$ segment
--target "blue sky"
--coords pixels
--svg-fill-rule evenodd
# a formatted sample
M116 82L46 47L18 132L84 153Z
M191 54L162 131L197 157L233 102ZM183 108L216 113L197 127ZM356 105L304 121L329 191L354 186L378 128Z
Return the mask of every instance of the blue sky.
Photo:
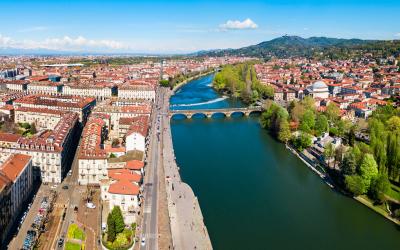
M188 52L206 49L227 48L236 48L257 43L283 35L298 35L303 37L320 36L347 38L380 39L400 39L400 0L340 0L332 1L328 0L238 1L118 1L22 1L9 1L1 0L0 33L0 47L33 48L43 48L61 50L67 50L117 52L142 52L165 53Z

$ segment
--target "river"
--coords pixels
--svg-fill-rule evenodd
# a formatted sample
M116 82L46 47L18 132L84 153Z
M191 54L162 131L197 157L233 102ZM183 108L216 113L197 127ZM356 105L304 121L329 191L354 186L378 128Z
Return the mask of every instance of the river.
M400 229L392 223L363 205L330 189L325 183L300 160L289 152L282 144L276 141L259 125L258 117L204 118L183 119L175 116L171 122L174 148L182 179L190 185L198 197L205 221L214 249L225 249L229 250L242 249L350 249L400 249ZM223 98L210 87L213 74L193 81L182 87L171 99L171 109L239 107L244 105L236 99Z

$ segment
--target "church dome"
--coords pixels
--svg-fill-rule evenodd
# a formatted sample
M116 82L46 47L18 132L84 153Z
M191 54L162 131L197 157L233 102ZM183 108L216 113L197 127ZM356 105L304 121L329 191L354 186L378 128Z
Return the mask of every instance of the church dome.
M313 90L322 89L328 88L327 87L327 85L322 81L316 81L312 86Z

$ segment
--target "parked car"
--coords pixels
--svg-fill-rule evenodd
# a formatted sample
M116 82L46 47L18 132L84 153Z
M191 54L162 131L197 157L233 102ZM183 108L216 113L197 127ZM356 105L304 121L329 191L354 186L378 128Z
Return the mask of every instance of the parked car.
M89 202L86 204L87 208L93 209L97 207L91 202Z
M62 188L62 189L67 190L68 188L67 184L66 186L65 184Z
M145 246L145 237L142 237L141 241L141 245L144 246Z
M59 239L57 245L58 243L58 247L62 247L64 242L64 240L65 239L61 238Z

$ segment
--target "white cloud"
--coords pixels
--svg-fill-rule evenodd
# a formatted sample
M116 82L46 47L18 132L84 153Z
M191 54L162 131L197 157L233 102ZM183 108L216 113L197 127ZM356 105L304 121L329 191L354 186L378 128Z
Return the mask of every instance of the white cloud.
M397 37L400 37L400 33L398 33L394 35Z
M236 20L229 20L225 23L220 25L220 29L225 30L237 30L250 29L254 29L258 28L258 25L249 18L246 19L242 21Z
M107 49L116 50L127 49L130 47L119 41L111 40L98 40L88 39L82 36L74 38L66 36L59 38L48 38L44 40L39 41L35 40L26 40L18 41L11 38L0 35L0 47L9 47L25 49L43 49L60 50L73 51L98 50Z
M10 46L10 45L12 42L11 38L9 37L2 36L0 33L0 47L6 47Z

